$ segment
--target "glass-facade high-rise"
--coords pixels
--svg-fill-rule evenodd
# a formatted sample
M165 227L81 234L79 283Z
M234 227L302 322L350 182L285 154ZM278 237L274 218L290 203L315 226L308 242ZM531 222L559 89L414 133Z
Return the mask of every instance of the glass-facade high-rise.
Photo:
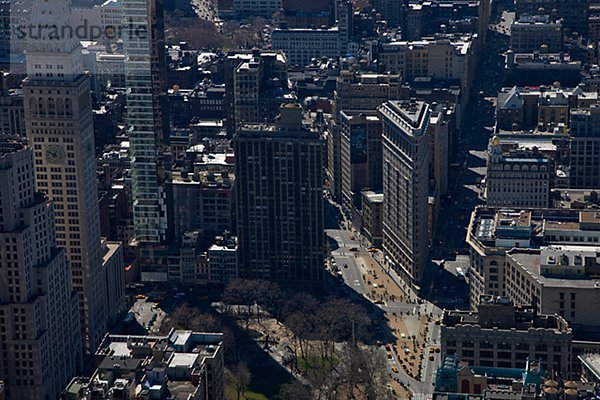
M143 281L167 281L166 265L160 254L167 230L165 197L162 182L164 180L163 153L164 136L161 109L161 96L163 80L161 76L162 50L164 46L161 3L157 0L123 0L123 8L125 29L124 46L126 56L125 61L125 77L127 89L127 112L128 134L130 145L134 232L141 268L141 277Z

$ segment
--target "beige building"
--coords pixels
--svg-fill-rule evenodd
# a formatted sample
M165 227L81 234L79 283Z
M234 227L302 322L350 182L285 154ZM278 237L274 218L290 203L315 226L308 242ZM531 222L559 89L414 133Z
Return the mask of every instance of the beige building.
M536 149L532 151L521 150L502 153L500 138L496 136L492 139L489 149L486 176L486 198L488 206L497 207L538 208L547 208L550 204L550 187L552 180L552 170L550 160Z
M380 63L386 71L400 75L404 82L411 82L420 77L433 77L437 79L453 80L460 80L463 89L468 89L474 72L473 58L473 35L459 36L450 35L446 38L430 38L426 37L416 41L399 41L383 44L379 56Z
M4 388L0 388L0 398L5 387L8 400L37 400L56 399L62 388L81 367L82 357L77 297L71 285L68 262L64 250L56 246L54 211L48 198L35 190L33 151L18 138L0 135L0 382L4 382Z
M600 317L597 311L597 307L600 303L600 265L597 258L600 253L600 247L594 246L582 246L563 245L544 247L536 250L514 249L507 252L506 262L505 281L506 292L509 298L524 304L536 304L538 312L561 315L577 331L600 332Z
M62 40L58 42L42 35L30 41L27 56L28 77L23 83L27 135L34 147L36 188L47 195L55 207L56 238L58 247L64 247L71 266L72 285L79 295L79 313L83 340L87 352L92 352L102 339L114 315L120 308L109 308L106 284L109 275L114 269L108 266L113 262L108 259L103 263L101 248L100 228L93 126L89 76L84 73L80 45L77 40ZM36 2L32 12L32 21L41 26L68 26L70 22L68 1L63 0L50 2ZM122 256L122 252L114 252L115 257Z
M541 361L543 368L566 377L571 375L571 348L573 336L572 331L568 324L562 317L537 313L537 311L527 306L516 307L508 298L488 296L481 296L477 312L445 310L441 322L441 350L443 354L456 354L461 361L475 366L525 369L528 359Z
M421 280L428 262L429 240L429 213L428 204L430 147L427 133L431 112L428 104L421 101L411 100L409 101L388 101L379 108L383 123L383 189L384 199L383 244L388 264L407 280L417 285Z
M285 54L291 66L297 65L302 67L308 65L313 58L319 58L324 57L337 59L341 55L341 33L339 27L334 27L327 29L311 29L305 28L275 29L271 36L273 50L283 51Z
M353 111L368 111L376 109L387 100L400 100L406 97L407 93L402 87L401 76L392 74L374 74L360 73L344 70L336 80L336 89L334 93L334 99L333 108L337 119L342 111L348 112Z
M539 51L542 45L547 46L547 51L552 52L560 52L563 48L563 39L562 22L558 21L554 22L550 21L548 16L524 16L514 21L511 26L510 49L517 53L521 53Z
M589 307L594 304L600 304L600 289L595 287L595 269L590 267L578 274L574 273L553 276L546 269L546 277L540 273L540 252L549 247L566 249L570 246L581 246L577 249L583 253L595 251L600 241L600 219L594 210L546 209L517 211L480 207L473 212L467 235L467 242L470 246L471 266L469 273L469 283L471 294L471 308L476 309L480 296L485 294L497 296L507 296L517 303L531 304L535 295L537 299L539 312L560 314L563 310L564 317L576 331L596 331L600 323L599 318L583 313L576 312L578 307ZM565 300L562 308L559 292L550 292L545 302L540 303L544 285L551 288L560 286ZM527 255L520 267L521 275L517 277L517 263L508 261L511 253ZM584 290L586 295L581 295L581 302L575 294L575 304L572 311L570 293ZM575 258L571 257L569 262L574 263Z

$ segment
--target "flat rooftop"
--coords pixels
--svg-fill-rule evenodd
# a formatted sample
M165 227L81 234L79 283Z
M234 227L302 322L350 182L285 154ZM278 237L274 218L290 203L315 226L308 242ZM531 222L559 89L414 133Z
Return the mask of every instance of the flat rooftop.
M523 239L524 229L529 226L529 233L528 238L532 241L529 247L538 248L552 244L559 245L563 244L568 245L575 243L583 244L588 243L593 244L593 237L600 237L600 216L596 215L591 216L583 213L595 213L595 210L584 210L563 208L518 210L478 206L472 214L471 222L469 227L467 241L477 240L485 247L492 248L496 247L495 240L499 238L516 238ZM585 238L585 241L575 242L575 236Z
M596 278L592 276L583 275L579 276L570 275L566 276L561 276L543 275L541 272L541 264L545 263L544 256L540 250L530 250L514 249L507 252L507 257L513 260L517 263L534 279L545 287L569 287L583 289L596 289L600 288L600 277ZM591 246L560 246L563 252L578 251L584 248L590 251L600 251L600 248Z

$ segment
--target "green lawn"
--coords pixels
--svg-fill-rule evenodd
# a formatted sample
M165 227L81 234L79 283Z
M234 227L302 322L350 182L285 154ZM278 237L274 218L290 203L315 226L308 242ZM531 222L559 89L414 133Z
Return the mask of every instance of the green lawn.
M283 369L274 363L273 365L263 366L259 369L250 371L252 372L251 381L249 387L240 400L267 400L275 398L279 391L282 384L290 382L291 378L289 374ZM237 395L234 386L226 384L225 393L226 391L226 400L237 400Z
M300 371L304 371L308 365L308 371L314 370L319 371L323 371L327 373L331 372L331 370L339 364L339 360L334 357L333 362L326 360L324 364L321 356L315 355L311 355L306 358L298 357L298 367Z
M249 389L239 398L242 400L269 400L264 394L254 392ZM237 394L233 386L228 385L225 389L226 395L226 400L237 400Z

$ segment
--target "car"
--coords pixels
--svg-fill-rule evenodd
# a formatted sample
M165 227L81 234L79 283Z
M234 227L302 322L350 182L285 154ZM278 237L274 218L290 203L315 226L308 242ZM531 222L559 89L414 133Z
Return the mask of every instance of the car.
M370 247L366 250L369 252L375 252L380 251L375 247Z
M390 352L391 348L390 344L385 344L385 348L388 352L389 350Z
M399 372L397 368L396 367L392 367L391 369L393 373L397 374Z
M386 355L388 359L392 359L392 353L388 351L386 354Z
M357 252L360 250L356 247L353 247L349 249L349 251L353 252Z
M343 267L347 269L348 268L348 264L344 264L344 266Z
M146 296L142 294L139 294L134 297L137 299L146 299Z
M429 361L434 361L434 356L432 355L429 356Z
M377 300L376 301L375 299L374 304L384 304L384 301L379 299Z
M436 347L435 349L435 353L440 353L441 351L439 347Z

